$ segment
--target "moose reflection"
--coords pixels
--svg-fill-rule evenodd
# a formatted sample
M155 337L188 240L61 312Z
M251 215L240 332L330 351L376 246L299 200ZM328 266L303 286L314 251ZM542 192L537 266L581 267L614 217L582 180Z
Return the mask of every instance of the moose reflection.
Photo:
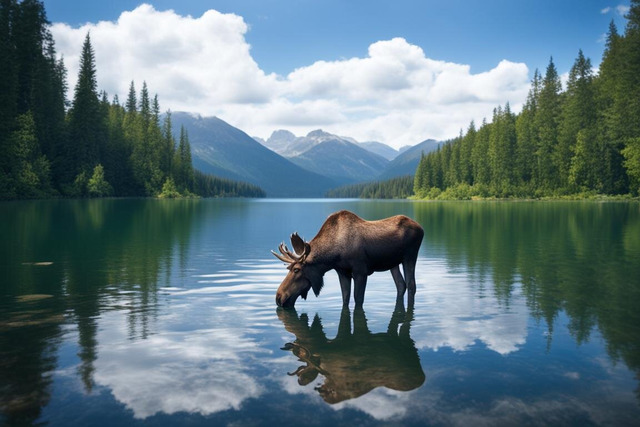
M343 210L332 214L326 219L319 232L310 242L306 242L296 233L290 236L294 252L292 252L282 242L279 247L280 255L273 251L273 255L287 264L289 272L278 289L276 295L277 306L293 307L297 298L301 295L304 300L311 288L317 297L323 286L323 277L326 272L334 268L338 274L344 305L349 305L352 278L354 282L354 298L356 306L362 306L368 276L374 272L390 270L397 289L397 298L402 298L409 289L409 302L412 303L416 291L415 268L419 250L424 234L422 227L416 222L402 214L376 221L366 221L349 211ZM400 264L403 268L404 278L400 272Z
M399 299L385 333L371 333L368 328L364 310L356 306L353 313L353 331L351 327L351 313L348 307L342 308L337 335L334 339L327 339L320 318L317 313L310 327L306 313L300 315L293 309L278 309L277 314L287 330L296 336L296 341L286 344L282 349L291 351L301 362L306 363L288 375L297 375L299 385L304 386L312 382L321 374L324 378L324 383L314 388L327 403L333 404L361 396L380 386L399 391L409 391L417 388L424 383L425 377L414 341L410 338L410 327L413 316L413 306L406 311Z

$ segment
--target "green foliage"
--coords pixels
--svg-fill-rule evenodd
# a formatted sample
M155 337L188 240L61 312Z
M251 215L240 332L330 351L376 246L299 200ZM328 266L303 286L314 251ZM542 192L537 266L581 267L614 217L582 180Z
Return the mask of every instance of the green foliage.
M151 98L145 82L140 95L136 96L135 83L131 82L126 104L121 106L116 95L110 104L106 92L99 93L94 51L88 33L82 47L78 79L70 109L66 112L66 71L62 59L57 59L53 39L49 31L43 2L38 0L1 0L0 5L0 199L48 197L59 195L68 197L153 196L162 193L168 181L173 182L181 196L193 196L198 190L207 196L232 195L264 195L259 188L229 181L219 184L214 177L200 178L200 186L196 183L188 137L184 130L177 149L172 130L170 113L161 124L158 96Z
M106 180L104 174L104 170L103 165L99 164L94 168L92 176L89 180L87 184L87 188L89 196L94 197L104 197L112 195L113 189L111 186Z
M168 176L163 185L161 193L156 197L161 198L179 198L183 197L178 190L172 177Z
M626 146L623 150L622 153L625 159L624 164L632 181L631 188L632 192L637 195L640 194L640 137L628 139Z
M414 177L410 176L405 176L383 181L379 181L349 185L333 189L328 191L325 196L331 198L365 198L382 199L405 198L409 197L413 195Z
M442 149L422 157L414 178L414 191L417 197L432 199L505 198L592 197L596 194L616 195L640 193L640 72L640 2L634 1L629 12L629 22L624 36L620 36L612 22L607 39L607 44L598 76L593 75L590 60L580 51L570 71L566 91L562 92L559 76L551 59L543 79L536 69L527 100L519 116L512 114L508 105L495 108L491 124L484 121L479 130L472 124L466 134L445 143Z
M265 197L266 193L260 188L251 184L226 179L203 173L195 169L194 174L194 187L195 193L203 197L247 197L258 198Z

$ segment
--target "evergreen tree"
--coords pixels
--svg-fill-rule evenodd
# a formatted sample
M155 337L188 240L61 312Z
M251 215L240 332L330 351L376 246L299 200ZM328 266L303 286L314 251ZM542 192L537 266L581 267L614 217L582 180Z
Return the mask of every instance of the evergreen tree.
M82 50L80 61L80 69L71 109L69 113L69 145L65 157L68 164L72 166L69 170L74 177L84 171L87 176L100 161L99 157L105 137L104 121L102 115L102 111L97 91L97 84L94 53L91 43L89 34L87 34Z
M536 152L538 144L538 137L535 125L535 119L537 112L537 105L542 83L540 74L536 68L534 75L526 102L520 114L516 120L516 137L517 141L515 162L516 166L516 180L520 186L531 187L537 182L535 178L537 169Z
M10 142L13 151L10 155L12 162L12 170L10 174L10 181L12 185L12 189L16 193L8 195L12 198L15 197L24 197L28 198L41 197L45 196L51 193L49 178L49 171L50 169L48 160L40 154L40 150L36 132L36 127L31 113L29 112L18 117L17 122L17 129L13 132Z
M592 165L593 161L584 157L589 155L599 157L599 154L594 145L585 141L587 137L593 138L592 134L596 121L596 114L592 72L590 59L584 57L581 49L570 71L562 109L562 120L559 127L558 143L554 152L554 161L558 176L560 188L567 188L570 184L585 185L575 181L576 175L570 182L569 178L571 166L578 169L590 168L586 166L582 166L576 163L584 161ZM581 153L578 158L573 159L579 132L584 129L590 129L585 133L583 131ZM592 148L594 151L585 151L586 147ZM595 184L589 179L591 185Z
M125 107L128 114L132 114L136 112L137 112L137 100L134 81L131 81L129 90L127 100Z
M625 65L623 46L624 39L619 35L613 20L609 27L605 49L600 67L600 74L596 82L598 107L598 145L602 155L602 191L606 193L622 193L628 191L628 181L624 169L621 151L623 147L623 131L624 125L622 121L625 116L624 106L620 99L624 97L622 84L622 70Z
M174 180L178 189L182 192L192 192L194 183L194 173L191 161L191 150L187 132L182 125L180 132L180 136L178 148L175 153L173 162L174 168Z
M538 186L546 191L557 188L557 169L553 161L553 155L558 138L558 125L561 109L560 99L561 85L560 79L552 59L551 59L547 68L540 93L538 104L538 109L535 121L535 126L538 130L537 165L538 172L537 175L539 179Z
M474 180L475 184L489 185L492 173L490 168L489 155L490 125L488 125L485 118L482 125L478 131L475 140L475 144L472 150L472 161Z
M98 163L94 169L92 175L87 184L88 193L92 197L103 197L112 195L113 190L110 184L106 181L104 173L104 169L102 165Z

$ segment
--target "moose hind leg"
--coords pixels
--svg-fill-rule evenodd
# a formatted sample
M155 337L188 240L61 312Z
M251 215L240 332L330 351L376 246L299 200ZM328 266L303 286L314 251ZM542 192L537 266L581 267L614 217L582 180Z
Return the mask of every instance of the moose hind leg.
M397 290L397 297L400 298L404 296L407 286L404 279L401 275L399 265L397 265L390 270L396 286Z
M409 298L413 298L416 292L415 269L416 263L416 259L412 257L413 258L403 261L403 268L405 280L409 291Z

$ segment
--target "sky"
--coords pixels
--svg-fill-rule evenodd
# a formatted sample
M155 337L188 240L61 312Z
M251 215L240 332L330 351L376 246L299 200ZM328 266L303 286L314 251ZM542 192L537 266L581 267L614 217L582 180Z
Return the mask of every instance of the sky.
M379 0L166 0L130 1L43 0L57 49L67 65L70 100L77 77L79 55L85 36L89 31L95 54L99 89L125 100L132 79L139 91L144 81L152 94L158 94L161 108L218 117L254 136L268 138L273 131L284 128L300 136L317 129L363 141L380 141L397 148L418 143L426 139L446 140L455 137L473 121L490 120L494 108L508 102L517 113L525 100L535 68L544 73L551 56L560 74L566 76L581 48L596 70L600 64L609 23L613 20L622 34L627 21L622 17L630 5L628 0L491 0L481 1Z

